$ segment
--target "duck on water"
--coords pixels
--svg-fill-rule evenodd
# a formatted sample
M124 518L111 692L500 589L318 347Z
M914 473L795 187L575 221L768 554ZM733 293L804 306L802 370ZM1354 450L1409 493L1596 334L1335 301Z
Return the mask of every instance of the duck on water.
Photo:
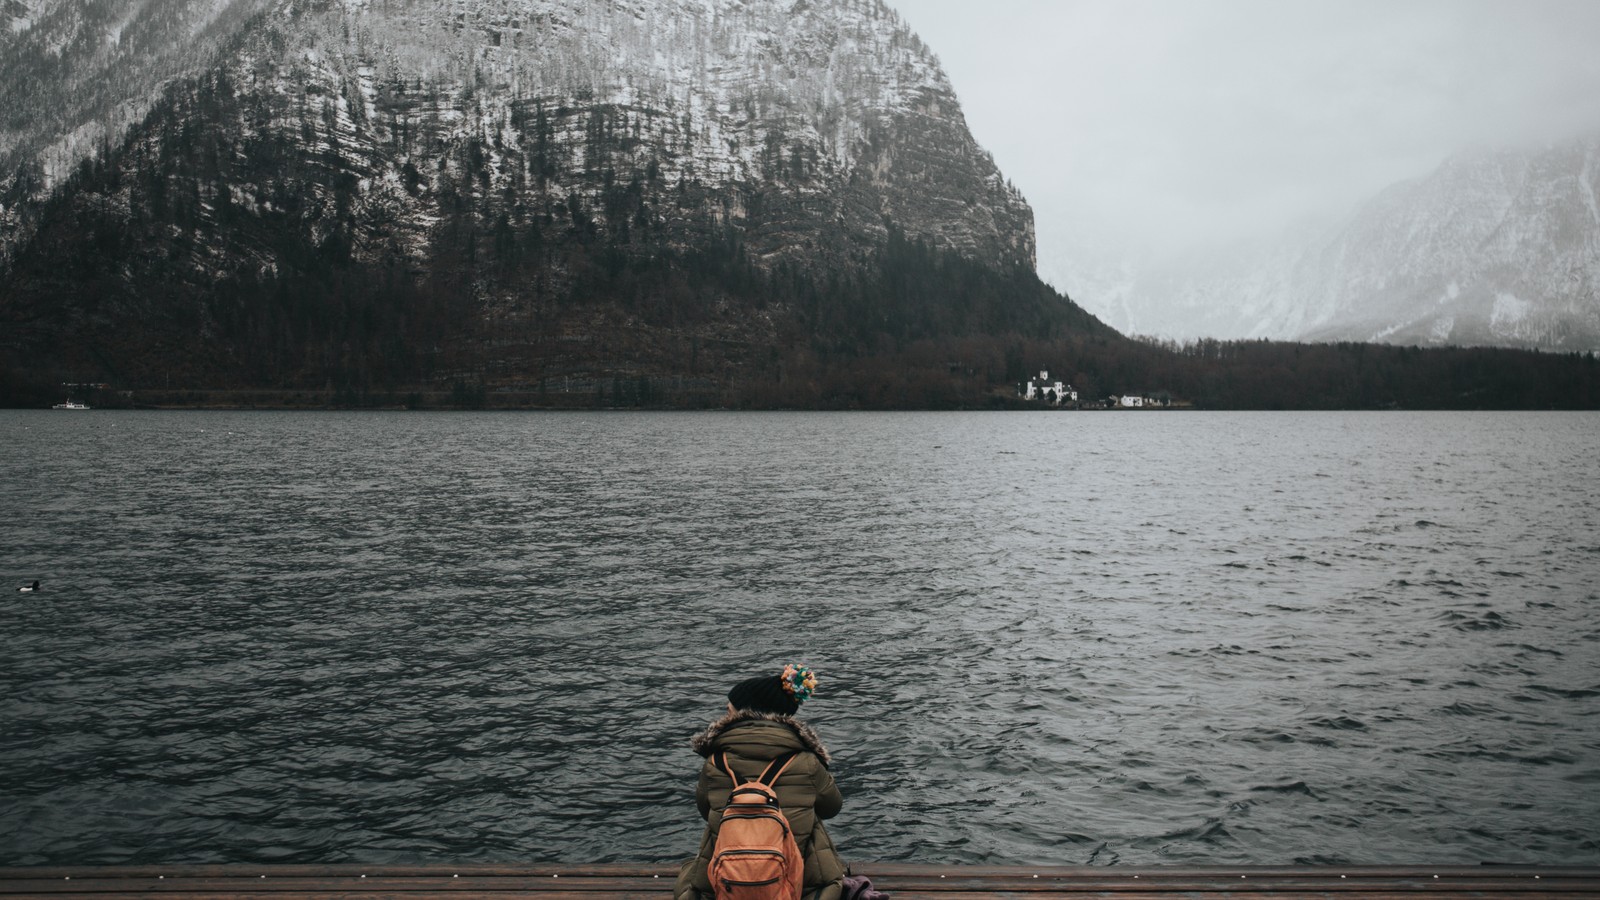
M38 580L34 580L31 584L22 586L18 588L18 592L27 593L38 592L40 588L40 583Z

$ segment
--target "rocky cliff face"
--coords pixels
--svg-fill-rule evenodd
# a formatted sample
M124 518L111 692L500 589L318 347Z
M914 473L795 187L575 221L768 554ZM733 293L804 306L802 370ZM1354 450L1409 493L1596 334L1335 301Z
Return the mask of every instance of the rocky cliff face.
M12 0L12 37L74 34L91 44L62 70L122 73L124 95L144 84L171 84L121 143L98 153L83 140L66 141L65 157L84 162L72 176L11 183L7 281L0 303L20 349L54 346L65 332L98 337L76 359L114 359L123 378L151 368L136 343L185 344L213 370L237 366L261 339L284 345L266 366L272 378L294 378L296 343L319 315L374 318L400 342L431 316L536 343L559 339L659 343L664 332L738 341L772 340L799 327L793 307L733 315L724 297L697 296L682 272L716 269L725 295L728 280L839 277L895 236L988 266L1031 268L1035 256L1031 211L966 130L958 102L931 52L878 0L278 0L267 3L183 0L167 5L172 34L204 34L216 60L192 76L183 75L181 42L143 54L147 69L99 46L108 23L103 9L76 25L45 27L50 0ZM14 170L39 172L39 147L60 146L68 125L16 118L28 133L7 138ZM498 353L496 366L546 368L548 351ZM286 293L325 295L335 311L302 309Z
M26 230L30 203L49 195L86 158L107 153L146 115L164 87L177 77L197 74L208 64L220 43L228 39L267 0L0 0L0 125L0 261Z
M630 225L606 196L619 178L645 175L637 206L692 231L709 223L738 226L758 255L802 253L841 234L882 237L886 218L935 244L989 259L1033 263L1032 214L968 134L955 97L930 52L877 0L640 0L600 3L583 0L343 0L280 5L245 42L229 69L243 114L272 113L257 128L302 136L301 153L325 153L330 147L363 162L361 199L383 204L386 189L406 180L405 165L453 174L449 151L465 148L482 194L506 197L511 205L581 205L598 229L620 229ZM425 225L440 215L426 195L406 210L413 225ZM675 194L694 196L689 205L672 201Z
M1429 345L1487 345L1562 350L1600 350L1600 139L1590 137L1526 152L1477 152L1456 156L1428 176L1392 185L1338 223L1304 227L1273 238L1159 262L1143 260L1101 267L1114 274L1099 281L1097 297L1077 290L1113 324L1135 332L1185 337L1263 337L1302 340L1347 340Z
M822 202L839 222L882 236L885 215L938 244L977 255L1033 262L1032 214L967 132L955 96L931 52L878 0L642 0L596 3L580 0L331 0L168 0L130 4L115 0L7 0L0 37L0 73L10 86L0 138L0 170L13 182L21 172L35 198L56 186L78 163L117 142L168 81L199 70L228 36L238 41L212 74L248 92L240 104L277 113L257 126L298 132L311 103L283 110L284 98L323 98L338 110L327 130L351 145L410 160L421 141L498 140L497 156L542 152L568 185L596 200L600 190L571 176L653 169L663 184L696 183L722 194L722 218L749 220L748 195L774 185L798 199ZM393 101L409 86L421 88L429 102ZM543 131L530 135L529 110L544 111ZM620 135L617 145L592 138Z

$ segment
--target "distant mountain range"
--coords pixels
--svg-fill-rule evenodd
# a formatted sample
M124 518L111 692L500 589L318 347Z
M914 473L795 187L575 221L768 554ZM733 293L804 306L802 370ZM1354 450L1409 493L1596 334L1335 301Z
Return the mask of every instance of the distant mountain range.
M1366 341L1405 344L1521 347L1563 351L1600 349L1600 137L1591 136L1524 151L1474 151L1453 157L1427 176L1394 184L1333 225L1305 226L1273 237L1158 262L1084 254L1065 266L1056 280L1112 325L1126 332L1178 337L1265 338L1319 341Z

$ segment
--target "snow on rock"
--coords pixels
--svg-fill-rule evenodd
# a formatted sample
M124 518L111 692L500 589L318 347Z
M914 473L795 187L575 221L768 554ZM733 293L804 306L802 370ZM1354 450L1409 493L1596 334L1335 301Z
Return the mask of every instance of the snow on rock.
M1496 294L1491 316L1491 326L1499 330L1504 330L1521 322L1528 317L1533 308L1531 304L1518 298L1511 293L1501 292Z
M92 26L118 40L95 42L106 59L82 63L126 88L110 106L142 114L162 85L208 70L185 36L201 29L229 48L215 69L258 110L238 127L297 134L356 172L365 190L383 191L391 170L411 166L428 183L433 171L458 176L450 149L469 142L484 148L488 191L504 195L528 188L509 161L539 157L538 190L564 203L569 195L604 217L611 180L649 172L652 186L689 197L707 220L747 229L758 256L805 254L831 230L881 241L890 222L934 244L986 259L1034 264L1032 211L969 134L953 91L932 53L881 0L313 0L182 0L135 9L116 0L81 0L80 23L51 28L52 39L68 47L79 29ZM37 125L0 138L0 159L12 172L50 156L36 196L132 123L91 114L84 121L108 123L87 133L43 113L53 96L40 95ZM140 23L164 9L162 43L141 37ZM416 228L439 214L429 203L411 203L405 213Z

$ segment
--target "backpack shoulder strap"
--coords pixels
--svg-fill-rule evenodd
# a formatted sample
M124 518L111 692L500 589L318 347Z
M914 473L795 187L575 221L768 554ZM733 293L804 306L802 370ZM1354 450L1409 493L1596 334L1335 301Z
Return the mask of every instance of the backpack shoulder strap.
M769 787L774 786L776 781L793 761L799 756L799 751L785 754L774 759L769 763L757 779L763 784Z
M740 783L740 779L731 767L727 760L726 751L718 750L713 755L712 760L715 767L728 775L734 786L736 786Z
M800 753L795 751L780 756L772 760L757 777L744 779L748 782L758 781L770 788ZM715 767L727 774L734 785L738 786L741 782L740 777L733 770L727 759L726 752L719 750L713 754L712 760Z

